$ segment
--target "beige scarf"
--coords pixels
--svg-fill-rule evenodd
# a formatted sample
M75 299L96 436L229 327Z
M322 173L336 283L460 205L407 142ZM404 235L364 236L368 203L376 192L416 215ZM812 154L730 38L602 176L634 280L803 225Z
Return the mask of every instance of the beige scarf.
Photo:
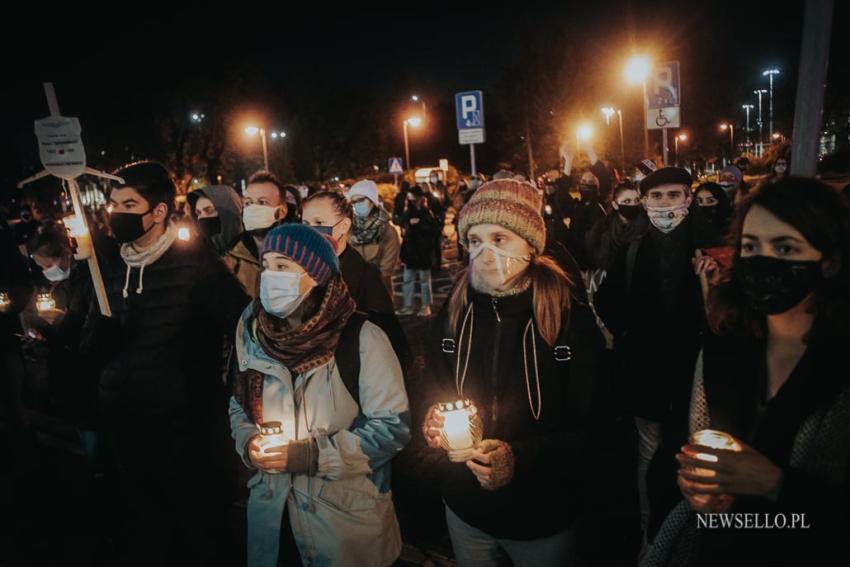
M145 266L156 262L171 246L177 238L177 228L172 224L168 224L163 235L150 246L142 250L138 250L130 243L126 243L121 246L120 253L127 267L125 279L125 284L122 293L124 298L128 298L128 291L131 272L133 268L140 268L139 284L136 290L136 294L141 295L143 292L143 276Z

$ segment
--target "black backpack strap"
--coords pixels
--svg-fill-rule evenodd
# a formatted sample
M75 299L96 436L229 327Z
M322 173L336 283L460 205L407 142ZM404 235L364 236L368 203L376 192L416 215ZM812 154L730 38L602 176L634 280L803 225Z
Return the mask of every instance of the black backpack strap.
M359 377L361 364L359 351L360 341L359 335L363 325L368 319L367 314L360 312L355 312L349 319L343 330L335 351L335 361L344 385L359 407L360 403L359 388Z

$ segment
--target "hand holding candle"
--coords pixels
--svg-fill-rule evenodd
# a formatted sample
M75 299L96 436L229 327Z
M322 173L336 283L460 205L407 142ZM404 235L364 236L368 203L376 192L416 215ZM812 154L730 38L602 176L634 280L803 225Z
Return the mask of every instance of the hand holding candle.
M483 436L483 425L475 405L469 400L460 400L440 404L433 409L426 423L426 438L432 446L436 445L446 450L451 462L462 462L469 459ZM434 431L435 427L440 428L439 442L437 445L435 436L428 434Z
M252 438L248 446L250 461L258 468L269 473L280 473L286 471L287 465L289 437L284 432L281 422L267 422L260 425L260 434Z
M734 495L758 496L775 499L781 485L783 471L759 452L724 433L710 430L694 434L691 439L692 443L684 447L676 457L680 465L678 484L693 507L706 507L713 511L722 511L729 508L734 499Z

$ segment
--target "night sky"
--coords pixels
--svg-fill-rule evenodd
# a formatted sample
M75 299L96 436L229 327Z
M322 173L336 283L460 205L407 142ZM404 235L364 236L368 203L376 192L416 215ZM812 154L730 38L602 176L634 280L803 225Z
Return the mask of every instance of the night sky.
M603 105L639 105L638 92L624 85L621 68L628 53L649 46L662 60L681 60L684 125L707 147L717 142L717 123L729 118L743 125L742 103L755 103L752 89L766 85L760 71L774 65L784 70L776 83L776 129L787 132L791 125L802 24L802 0L778 3L681 0L677 2L562 2L549 6L522 2L480 5L461 10L448 4L417 3L418 10L402 12L398 5L342 11L328 5L308 10L290 8L291 2L263 6L231 2L220 8L140 8L134 12L101 12L85 21L80 14L55 14L31 26L7 19L4 46L3 116L2 191L11 191L10 183L39 169L31 121L47 114L40 81L54 81L64 115L80 117L91 165L107 167L116 164L96 160L100 150L146 157L156 139L149 117L157 108L175 101L205 100L205 93L231 90L246 114L283 127L293 114L322 111L309 105L316 92L344 107L348 97L360 94L386 101L386 121L394 121L411 93L419 94L433 107L451 108L454 92L475 88L491 94L524 47L538 38L563 33L573 37L584 55L580 87L582 106L589 113ZM834 32L828 93L846 98L850 72L838 55L850 52L847 35ZM428 146L454 139L453 135L415 140L419 150L439 154L447 149ZM637 116L625 117L630 140L639 140ZM848 2L836 2L834 21L848 20ZM452 132L453 122L440 125L444 132ZM491 163L500 157L484 154Z

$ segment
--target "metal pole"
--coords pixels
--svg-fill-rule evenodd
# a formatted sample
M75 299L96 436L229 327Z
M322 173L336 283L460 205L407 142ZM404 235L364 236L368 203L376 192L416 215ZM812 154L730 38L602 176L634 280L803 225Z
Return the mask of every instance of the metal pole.
M668 166L668 145L667 132L667 128L662 128L662 138L663 160L664 167Z
M649 151L649 131L646 117L648 110L647 85L645 78L643 84L643 115L642 117L644 129L644 158L650 158Z
M677 134L674 138L675 160L675 165L678 166L679 162L679 151L678 147L679 137Z
M730 163L734 158L735 153L734 136L734 127L731 123L729 126L730 130L730 144L731 148Z
M408 168L411 169L409 148L408 133L408 123L406 119L403 122L404 145L405 151L405 162Z
M769 77L769 131L770 138L772 141L773 131L773 73L769 73Z
M260 127L260 133L262 142L262 146L264 163L264 169L269 172L269 165L267 145L266 133L264 129Z
M804 25L796 97L792 149L791 171L793 175L812 177L816 174L818 140L822 123L824 89L826 82L833 12L833 0L807 0L805 7Z
M625 154L624 147L623 126L622 111L618 109L619 127L621 153L622 165L624 171L625 169Z
M470 144L470 149L471 171L471 178L477 178L476 160L475 155L475 144Z

